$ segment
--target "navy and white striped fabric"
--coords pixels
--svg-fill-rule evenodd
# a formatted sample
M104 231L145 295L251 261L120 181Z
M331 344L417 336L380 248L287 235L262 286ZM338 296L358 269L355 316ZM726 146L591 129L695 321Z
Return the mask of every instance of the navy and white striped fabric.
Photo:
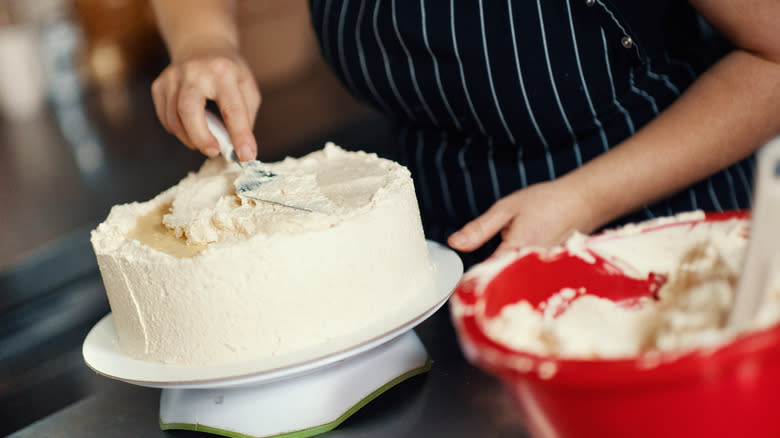
M392 117L398 123L400 160L412 170L428 237L441 240L484 211L499 198L528 185L558 177L611 148L635 132L676 99L707 63L700 58L703 48L696 19L687 3L670 0L647 2L623 0L311 0L312 18L324 55L350 92ZM691 209L719 210L749 207L753 163L746 160L669 199L643 208L622 221L634 221Z

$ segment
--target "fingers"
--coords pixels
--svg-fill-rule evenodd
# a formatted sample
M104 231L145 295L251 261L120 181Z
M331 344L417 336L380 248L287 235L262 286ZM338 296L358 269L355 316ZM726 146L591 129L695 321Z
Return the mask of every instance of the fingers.
M252 129L260 103L261 98L253 77L246 66L236 54L222 52L215 54L210 52L167 67L153 83L151 88L156 114L164 128L188 147L199 150L209 157L219 155L219 146L217 141L209 131L205 118L206 100L213 100L217 102L239 159L244 161L254 159L257 154L257 146Z
M168 130L167 126L165 84L162 75L153 81L151 88L151 92L156 114L161 123L166 130Z
M205 79L200 83L193 83L191 80L185 83L180 92L176 104L175 110L179 117L185 133L190 140L192 145L206 155L212 157L219 155L219 145L217 141L210 132L205 118L205 111L206 99L214 95L213 88Z
M178 88L176 84L178 81L178 72L174 69L170 67L165 69L161 75L152 83L152 95L157 116L164 128L170 133L175 135L183 144L192 149L196 149L182 128L180 120L175 108L178 97Z
M507 226L512 217L512 215L505 203L500 201L495 204L483 214L465 225L458 231L450 236L447 243L453 248L460 251L467 252L474 251L485 243Z
M193 78L186 79L179 68L169 67L152 83L152 94L155 105L155 111L162 124L167 131L177 137L183 144L192 149L199 149L211 156L215 155L212 150L207 150L210 143L201 141L194 141L184 122L187 117L182 115L181 104L183 96L185 101L192 98L192 94L200 94L206 91L197 92L197 86L192 84Z
M217 96L217 103L238 157L242 161L247 161L255 159L257 152L257 147L252 131L252 127L250 113L241 92L235 79L229 73L222 76L218 84Z

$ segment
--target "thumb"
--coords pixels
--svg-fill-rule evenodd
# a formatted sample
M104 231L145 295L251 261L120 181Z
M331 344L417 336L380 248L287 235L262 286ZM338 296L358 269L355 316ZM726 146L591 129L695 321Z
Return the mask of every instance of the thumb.
M490 209L480 216L464 225L460 230L452 234L448 239L448 244L454 249L465 252L470 252L480 247L503 229L508 223L511 217L506 211L494 205Z

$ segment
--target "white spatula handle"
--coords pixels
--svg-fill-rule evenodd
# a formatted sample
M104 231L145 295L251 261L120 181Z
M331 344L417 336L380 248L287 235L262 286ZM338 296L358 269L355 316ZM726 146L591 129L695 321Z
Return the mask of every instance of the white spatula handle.
M774 273L770 271L774 257L780 252L780 136L763 147L759 153L751 217L751 226L749 246L746 254L743 272L738 282L735 301L728 319L728 329L735 333L748 327L765 299L768 280Z
M210 132L217 140L218 142L221 154L229 161L239 161L235 155L233 145L227 130L220 118L210 111L206 110L205 113L207 125Z

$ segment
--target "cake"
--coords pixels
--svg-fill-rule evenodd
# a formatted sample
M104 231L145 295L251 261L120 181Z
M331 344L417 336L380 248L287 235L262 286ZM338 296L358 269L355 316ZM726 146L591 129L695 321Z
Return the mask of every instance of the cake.
M413 186L408 169L394 162L365 152L349 152L331 143L301 158L263 164L274 176L255 191L265 202L239 197L234 182L247 171L219 157L206 160L201 168L147 202L114 205L105 221L92 231L91 238L114 319L120 351L135 359L181 365L214 365L261 359L295 352L359 331L370 323L392 314L426 285L433 277Z
M607 260L615 274L655 284L656 292L645 296L615 301L602 297L585 287L564 287L541 302L530 302L524 299L504 306L496 316L488 317L483 305L451 300L454 313L476 311L485 333L493 340L516 350L540 356L551 356L574 359L619 359L657 352L680 352L701 347L718 347L738 335L726 329L726 320L734 299L735 289L741 270L749 233L749 219L738 216L721 220L706 220L703 212L697 211L628 225L593 236L575 234L565 244L555 248L529 248L495 258L473 268L465 275L464 281L477 281L477 290L482 290L505 268L521 257L538 257L542 260L552 260L560 256L573 257L595 266L598 260ZM766 299L749 330L756 330L774 325L780 320L780 271L776 265L766 291Z

